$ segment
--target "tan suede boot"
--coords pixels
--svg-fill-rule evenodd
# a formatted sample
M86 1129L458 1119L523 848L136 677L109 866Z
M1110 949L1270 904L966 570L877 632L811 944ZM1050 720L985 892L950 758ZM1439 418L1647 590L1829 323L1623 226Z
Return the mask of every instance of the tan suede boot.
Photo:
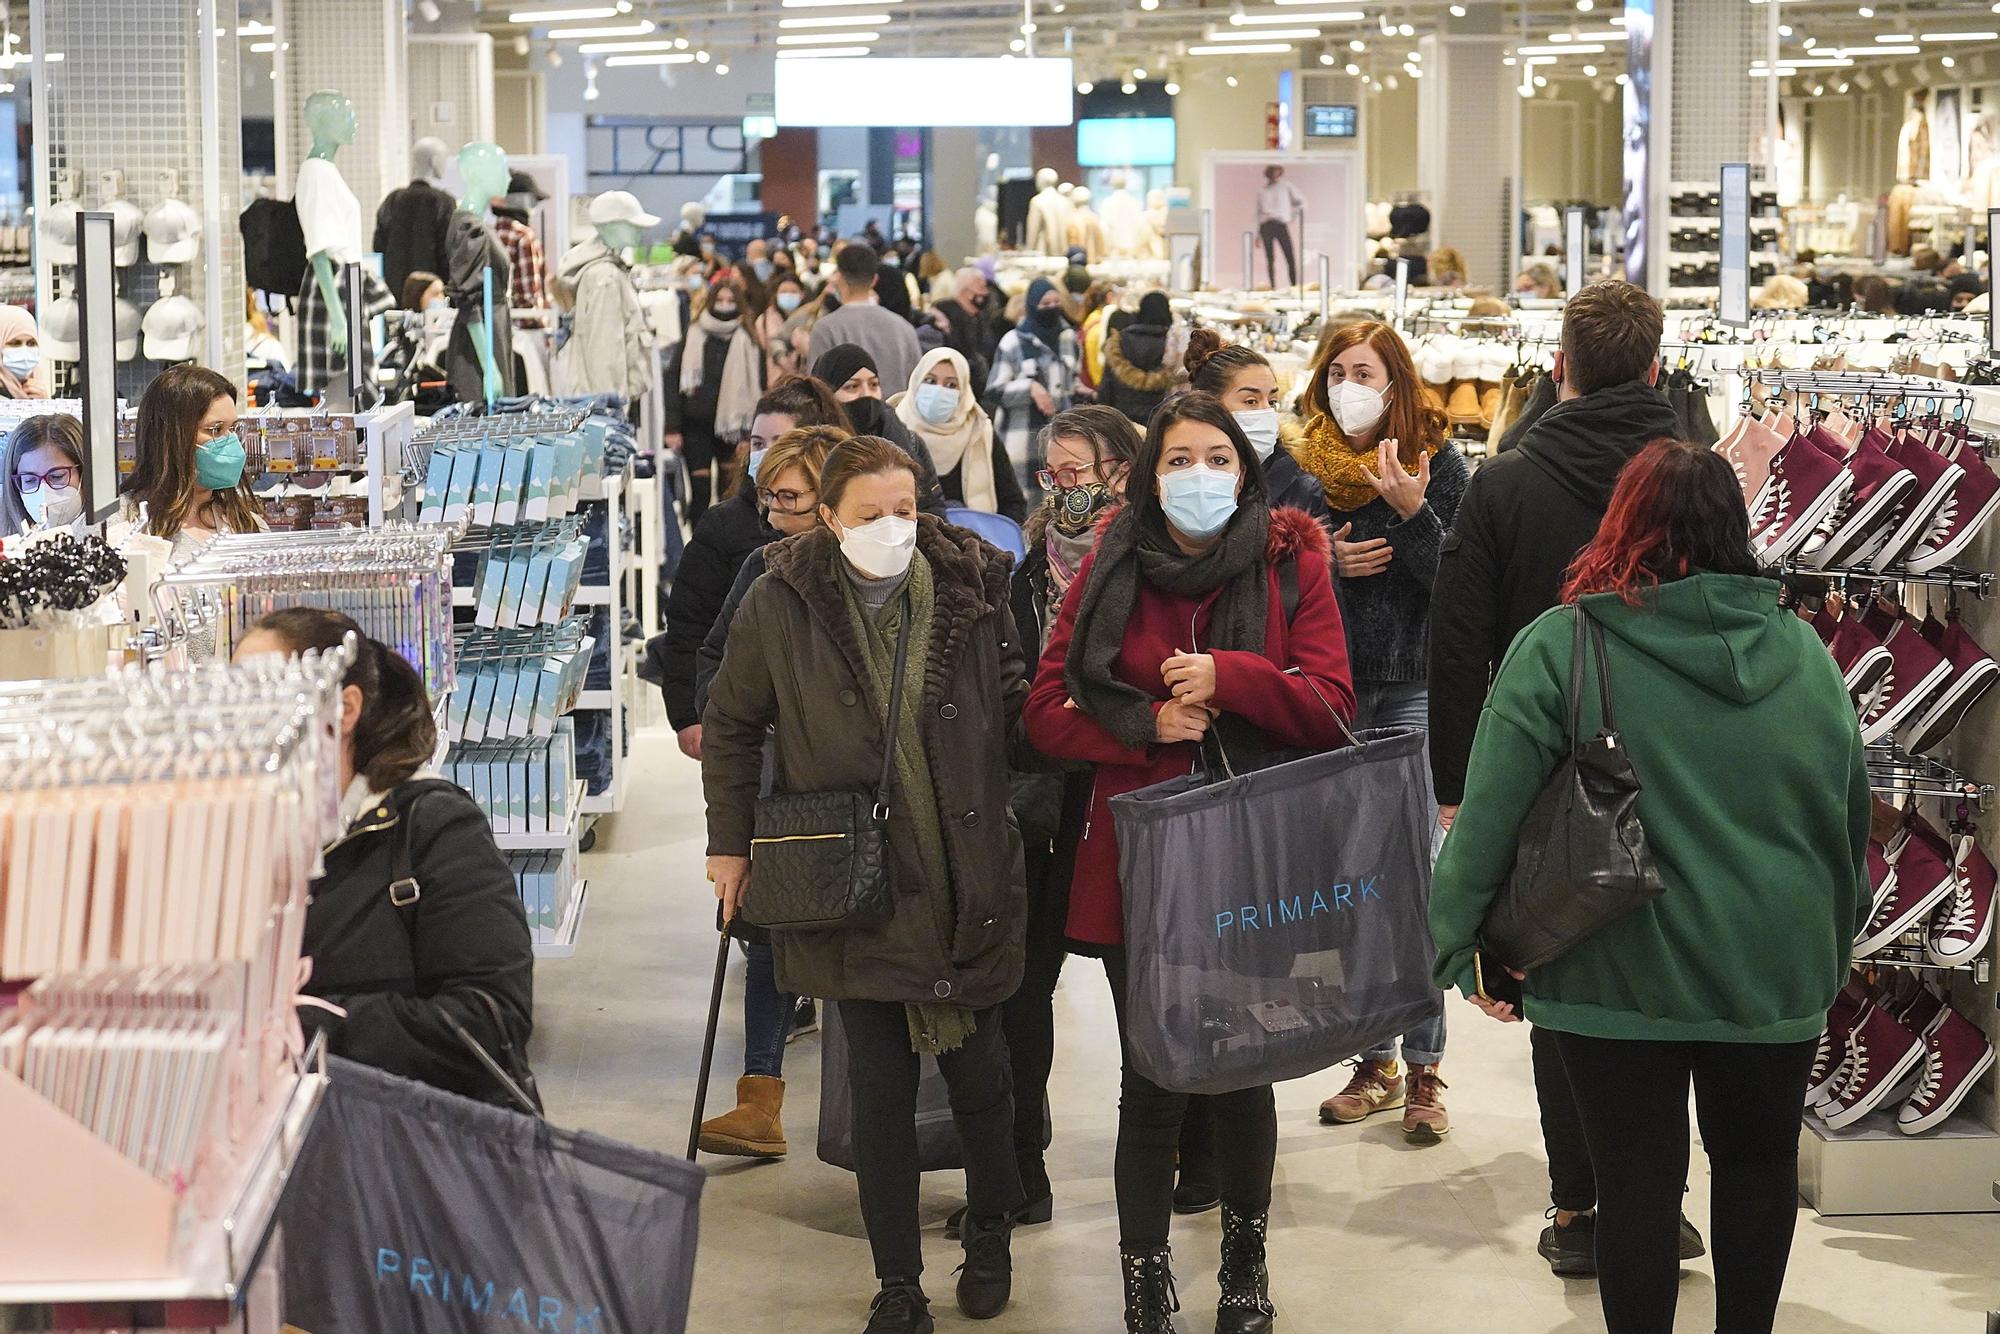
M738 1106L730 1112L702 1123L699 1146L702 1151L720 1155L772 1158L784 1156L788 1148L780 1121L785 1085L781 1078L747 1074L737 1081Z

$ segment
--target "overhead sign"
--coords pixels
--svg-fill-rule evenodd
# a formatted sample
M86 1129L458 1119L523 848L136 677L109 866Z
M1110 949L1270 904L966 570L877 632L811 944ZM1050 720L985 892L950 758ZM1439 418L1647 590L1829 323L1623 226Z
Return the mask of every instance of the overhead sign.
M918 127L1063 126L1073 124L1075 99L1072 61L1066 58L856 58L779 59L775 61L776 115L779 126Z

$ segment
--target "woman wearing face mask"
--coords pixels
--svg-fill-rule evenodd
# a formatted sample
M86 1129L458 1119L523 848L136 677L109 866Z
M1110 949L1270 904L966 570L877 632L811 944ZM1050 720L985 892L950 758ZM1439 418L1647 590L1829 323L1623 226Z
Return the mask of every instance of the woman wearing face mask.
M916 466L886 441L861 437L835 447L820 472L820 527L767 549L768 574L753 586L739 611L704 714L709 871L726 916L734 913L750 879L750 847L768 735L777 792L872 791L887 748L896 772L888 839L894 915L879 925L773 933L779 988L837 1002L846 1040L861 1207L880 1285L866 1328L874 1334L924 1334L935 1326L923 1288L915 1114L919 1051L934 1053L947 1082L964 1157L968 1205L956 1302L966 1316L982 1320L1003 1311L1011 1293L1010 1232L1023 1194L1012 1146L1013 1115L999 1006L1020 984L1025 919L1019 834L1008 814L1008 755L1019 736L1024 667L1007 597L1009 559L970 534L918 514ZM899 715L889 718L900 639L907 644Z
M1325 497L1319 481L1304 470L1280 441L1279 384L1267 359L1247 346L1224 343L1219 334L1209 328L1191 331L1183 364L1190 388L1214 394L1229 408L1260 458L1274 508L1300 508L1332 529Z
M80 419L63 414L45 414L24 419L9 436L5 452L5 483L0 489L0 537L70 524L83 514L82 490L84 438Z
M1062 292L1046 279L1038 278L1029 286L1021 321L1000 338L987 384L986 402L997 406L995 416L1007 454L1017 468L1029 468L1032 445L1052 417L1072 407L1081 367L1081 343L1067 320Z
M1138 312L1127 322L1110 328L1104 340L1104 366L1098 385L1099 401L1118 409L1143 427L1152 413L1174 384L1177 369L1167 356L1173 321L1166 293L1149 291L1140 301Z
M785 271L777 274L769 285L770 301L752 325L753 335L764 352L767 382L774 384L782 377L802 370L800 353L783 335L783 330L805 301L804 286L795 274Z
M729 485L719 476L750 429L756 402L763 389L763 356L745 324L746 299L739 283L721 279L709 287L684 340L667 353L662 375L666 444L681 452L690 480L686 514L689 524L696 523L714 498L729 494Z
M1355 710L1341 615L1330 584L1326 531L1302 511L1269 509L1261 464L1233 415L1211 393L1189 392L1166 400L1154 414L1122 508L1078 573L1042 655L1027 708L1030 738L1049 757L1090 763L1094 770L1090 813L1078 843L1066 924L1068 938L1103 958L1123 1039L1127 966L1116 830L1109 798L1191 771L1202 739L1213 731L1231 756L1246 756L1263 747L1329 749L1344 740L1328 708L1349 719ZM1168 1240L1177 1147L1187 1096L1161 1089L1136 1071L1128 1057L1121 1087L1116 1176L1127 1330L1158 1334L1172 1329ZM1274 1327L1265 1266L1265 1235L1278 1133L1272 1090L1267 1085L1215 1097L1217 1174L1223 1209L1218 1334L1258 1334ZM1287 584L1297 591L1288 612Z
M0 305L0 397L15 399L44 399L50 397L40 371L42 358L38 327L33 316L20 306Z
M1445 439L1446 416L1421 381L1401 336L1387 325L1369 321L1331 332L1320 348L1305 397L1308 421L1298 461L1320 480L1331 515L1341 604L1348 628L1362 726L1428 725L1427 692L1430 598L1442 545L1456 516L1470 474L1461 453ZM1393 1040L1361 1056L1346 1089L1322 1103L1321 1120L1329 1124L1358 1122L1378 1112L1401 1108L1403 1137L1414 1145L1434 1144L1451 1129L1438 1072L1446 1040L1442 993L1435 1018L1403 1035L1401 1068Z
M713 1155L777 1158L789 1152L781 1120L784 1095L783 1058L789 1037L817 1026L814 1003L779 991L775 978L775 960L768 932L744 932L747 959L743 1004L745 1063L734 1109L702 1123L698 1148ZM754 495L774 542L799 535L818 525L818 479L828 452L850 436L842 426L815 425L784 431L762 455ZM765 570L765 547L758 547L745 558L738 580L709 630L695 666L693 702L698 720L725 654L729 632L741 600Z
M136 468L124 478L121 489L127 520L136 522L140 505L145 507L147 533L171 540L176 562L200 551L219 533L243 533L266 528L245 472L246 453L237 429L237 393L232 383L207 368L185 363L171 367L152 380L141 399L136 418Z
M939 347L920 359L907 390L889 403L899 421L926 446L937 469L946 503L1005 516L1018 524L1027 518L1027 505L1017 477L997 439L990 420L971 390L969 366L959 352Z
M883 389L876 361L866 350L855 344L840 344L826 351L812 366L812 376L830 388L845 410L855 435L886 438L918 462L920 480L920 508L942 518L947 507L937 477L935 463L923 438L913 433L883 401Z
M330 1053L465 1096L522 1110L492 1068L521 1073L532 1026L533 946L519 891L487 818L465 793L429 768L437 743L432 703L417 672L397 652L366 636L349 617L331 610L296 606L263 616L236 648L235 660L333 649L354 634L359 652L343 677L339 726L340 834L324 849L322 874L312 883L302 949L314 961L308 992L342 1008L344 1016L311 1006L298 1010L308 1034L325 1031ZM417 881L417 893L408 907L395 906L389 886L405 877Z
M443 282L436 274L420 270L410 272L403 287L401 305L404 310L422 313L444 308L448 303Z

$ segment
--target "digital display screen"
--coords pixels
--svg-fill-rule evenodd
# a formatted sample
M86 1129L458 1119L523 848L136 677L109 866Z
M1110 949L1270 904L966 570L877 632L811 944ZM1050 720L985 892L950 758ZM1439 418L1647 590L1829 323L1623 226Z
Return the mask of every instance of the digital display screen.
M1083 167L1172 166L1176 159L1176 126L1172 117L1081 118L1077 123L1077 163Z
M1353 138L1357 136L1358 115L1356 106L1351 104L1310 104L1305 107L1305 136L1309 138Z

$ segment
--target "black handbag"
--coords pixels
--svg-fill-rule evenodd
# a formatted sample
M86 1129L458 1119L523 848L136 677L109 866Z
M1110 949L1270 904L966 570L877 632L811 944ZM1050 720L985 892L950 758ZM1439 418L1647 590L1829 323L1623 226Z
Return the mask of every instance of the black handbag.
M740 912L747 924L772 930L818 930L881 924L894 914L887 831L890 789L909 645L909 622L906 616L898 634L879 779L873 794L844 791L769 794L758 799L748 881Z
M1568 711L1569 755L1558 765L1529 810L1520 830L1515 864L1507 882L1490 907L1480 931L1480 946L1490 955L1524 973L1559 958L1592 935L1630 915L1665 892L1636 809L1641 786L1615 726L1602 627L1582 607L1576 607ZM1594 738L1581 735L1581 698L1586 685L1586 636L1596 663L1603 724Z

